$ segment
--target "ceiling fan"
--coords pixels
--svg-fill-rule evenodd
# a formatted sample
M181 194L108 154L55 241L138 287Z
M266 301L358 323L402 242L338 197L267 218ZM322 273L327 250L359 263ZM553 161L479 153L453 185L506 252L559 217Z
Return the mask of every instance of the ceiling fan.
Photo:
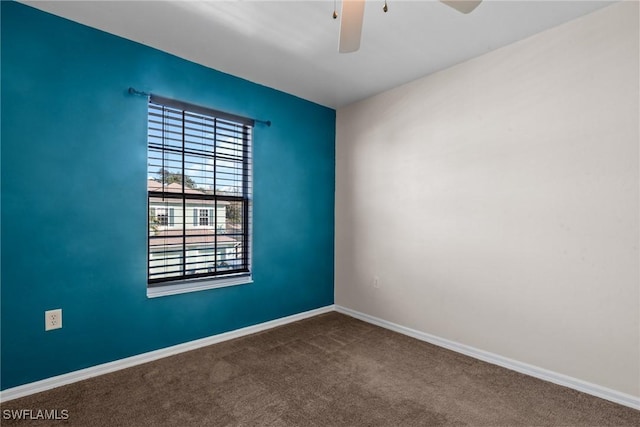
M357 51L359 49L363 22L364 12L365 0L342 0L341 19L340 25L339 46L339 53L348 53ZM439 0L443 3L465 14L470 13L480 4L482 0ZM387 12L388 8L385 0L383 11ZM333 18L337 18L338 14L334 11Z

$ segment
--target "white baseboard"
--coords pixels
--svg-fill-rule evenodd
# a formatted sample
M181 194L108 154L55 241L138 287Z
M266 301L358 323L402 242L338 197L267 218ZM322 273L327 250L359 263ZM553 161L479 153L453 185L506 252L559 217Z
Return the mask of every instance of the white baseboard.
M247 327L184 343L99 365L49 378L31 383L0 391L0 403L51 389L122 369L134 366L195 349L259 332L335 310L334 304L316 309Z
M480 360L563 386L635 409L640 410L640 397L627 394L542 368L531 365L446 339L400 325L341 306L335 305L336 311L375 325L448 349Z
M332 311L336 311L381 327L490 363L601 398L635 409L640 410L640 398L601 386L485 351L403 326L338 305L331 305L224 333L157 350L99 365L0 391L0 402L4 402L112 372L221 342L241 337Z

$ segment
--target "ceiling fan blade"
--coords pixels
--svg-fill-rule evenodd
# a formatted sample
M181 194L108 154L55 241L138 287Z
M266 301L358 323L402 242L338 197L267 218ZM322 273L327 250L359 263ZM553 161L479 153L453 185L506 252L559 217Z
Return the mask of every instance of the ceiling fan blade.
M360 46L361 35L363 22L364 12L365 0L342 0L342 7L339 40L339 53L347 53L357 51Z
M471 12L480 4L482 0L439 0L443 3L465 14L467 14Z

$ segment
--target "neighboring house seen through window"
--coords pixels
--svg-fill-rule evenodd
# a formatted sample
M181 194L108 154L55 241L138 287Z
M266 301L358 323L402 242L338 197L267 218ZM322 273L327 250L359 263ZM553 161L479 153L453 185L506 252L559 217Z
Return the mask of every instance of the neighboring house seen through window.
M251 182L251 147L252 121L201 107L158 97L152 95L149 102L148 119L148 275L149 289L167 286L186 286L191 290L200 283L206 288L250 282Z

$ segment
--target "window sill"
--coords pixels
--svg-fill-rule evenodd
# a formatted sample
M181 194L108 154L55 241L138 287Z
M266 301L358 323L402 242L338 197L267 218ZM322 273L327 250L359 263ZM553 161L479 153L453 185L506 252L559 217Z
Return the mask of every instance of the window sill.
M252 276L250 275L239 275L235 276L222 278L211 278L195 280L187 280L181 281L168 285L151 287L147 287L147 298L154 298L166 296L212 289L253 283Z

